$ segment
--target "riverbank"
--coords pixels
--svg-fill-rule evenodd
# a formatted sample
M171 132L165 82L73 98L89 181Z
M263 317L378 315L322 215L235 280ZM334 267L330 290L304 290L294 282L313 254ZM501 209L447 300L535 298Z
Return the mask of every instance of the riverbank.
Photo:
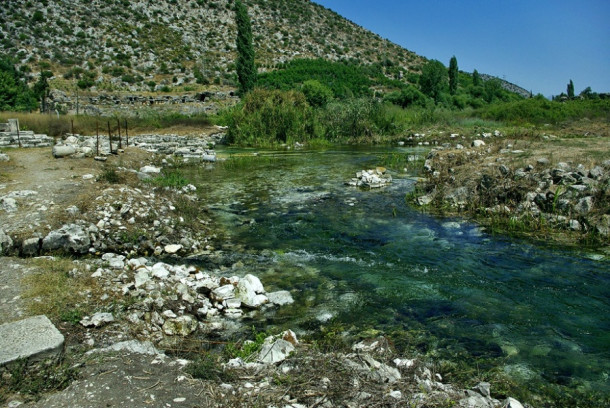
M327 332L326 341L305 344L290 336L285 340L296 350L290 355L269 363L260 355L266 344L284 344L259 333L244 335L240 316L266 312L289 302L291 292L266 292L254 279L240 276L240 264L232 264L225 255L231 248L202 209L207 205L194 187L184 183L173 167L171 158L130 147L117 155L108 155L105 162L88 157L52 158L50 149L7 150L8 161L0 163L2 204L2 251L9 256L2 257L1 324L45 313L66 339L61 363L54 363L35 373L22 364L3 371L1 397L7 406L95 406L112 401L138 407L157 404L219 406L253 406L257 404L287 406L404 406L501 406L507 397L501 387L478 380L473 390L464 390L444 383L433 362L413 356L400 356L386 338L367 335L368 340L346 348L341 338Z
M562 245L605 248L608 253L610 242L610 140L607 136L558 136L541 132L522 135L507 135L497 131L465 138L456 133L439 146L435 146L427 156L422 174L414 192L407 197L409 202L425 211L447 215L457 215L472 218L492 231L517 235Z

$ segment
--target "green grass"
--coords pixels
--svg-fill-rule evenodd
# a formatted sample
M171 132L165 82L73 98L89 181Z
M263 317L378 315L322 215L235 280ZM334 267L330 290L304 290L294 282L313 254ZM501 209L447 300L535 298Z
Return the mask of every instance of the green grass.
M220 356L212 353L204 353L189 364L186 368L186 372L195 378L203 380L212 381L225 382L233 380L234 378L230 371L223 370L219 360Z
M3 375L3 381L0 382L0 403L4 404L12 394L20 394L26 401L38 399L42 393L61 390L68 386L78 375L78 370L71 361L65 360L57 362L53 361L46 361L39 363L35 370L30 367L26 359L22 359L8 365L8 375Z
M253 358L253 356L261 350L265 340L269 335L265 332L259 332L253 327L251 328L252 332L253 340L249 341L239 342L229 344L225 347L224 352L226 356L230 358L234 358L238 357L244 360L248 360Z
M105 182L108 183L113 184L117 184L122 182L122 178L115 168L109 167L110 168L105 168L101 174L97 177L97 181Z
M68 322L75 324L85 315L92 313L96 306L97 293L101 291L95 279L79 269L80 267L70 259L56 257L52 262L45 259L33 259L32 262L37 271L23 278L23 284L27 288L22 296L26 301L28 312L32 315L47 315L51 320Z
M158 187L166 187L178 189L182 188L190 183L188 179L184 176L180 170L174 169L164 169L161 175L157 177L150 180L150 183Z

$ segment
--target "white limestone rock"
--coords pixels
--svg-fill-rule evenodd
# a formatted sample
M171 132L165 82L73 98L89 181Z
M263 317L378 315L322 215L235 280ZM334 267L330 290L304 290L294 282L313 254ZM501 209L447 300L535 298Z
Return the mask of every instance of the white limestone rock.
M295 349L295 348L291 343L283 339L279 339L274 341L265 343L259 353L258 357L258 361L265 364L274 364L282 361L286 359Z
M241 279L237 285L234 292L236 297L241 300L243 306L250 308L258 308L264 304L268 302L268 298L264 295L256 293L255 287L252 285L251 280ZM260 284L257 277L256 280ZM260 286L262 289L262 284Z
M3 229L0 229L0 255L8 251L13 246L13 242L10 236L9 236L5 233Z
M227 299L230 299L235 297L235 287L231 284L227 284L214 289L211 293L211 296L213 299L221 302Z
M193 316L189 315L185 315L172 319L166 320L162 327L163 331L166 335L173 336L181 336L185 337L193 333L197 330L198 326L198 322Z
M85 327L100 327L112 322L115 320L113 315L111 313L99 312L94 314L94 315L90 317L86 317L80 321L80 324Z
M42 247L43 250L61 250L70 251L83 254L87 253L91 244L89 234L81 226L74 224L68 224L55 231L51 231L43 240Z
M178 244L170 244L172 245L167 245L164 247L164 251L169 254L175 254L180 251L183 247L182 245Z
M294 303L292 296L289 291L282 290L284 291L278 291L266 294L269 302L275 305L280 306L288 305Z

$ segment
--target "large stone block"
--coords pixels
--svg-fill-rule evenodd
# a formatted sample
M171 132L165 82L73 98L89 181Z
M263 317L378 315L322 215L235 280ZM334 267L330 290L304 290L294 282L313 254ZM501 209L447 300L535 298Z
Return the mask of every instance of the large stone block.
M10 323L0 325L0 366L6 365L20 359L26 358L29 362L37 361L49 358L57 358L63 350L64 342L64 337L46 316L41 315Z

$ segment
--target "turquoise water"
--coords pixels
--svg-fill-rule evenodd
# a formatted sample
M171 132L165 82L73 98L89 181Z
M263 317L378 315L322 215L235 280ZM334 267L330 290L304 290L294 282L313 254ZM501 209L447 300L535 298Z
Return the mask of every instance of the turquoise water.
M266 316L268 325L288 326L305 332L318 330L323 325L340 322L357 329L375 328L387 333L403 330L424 331L426 340L420 347L424 352L444 358L459 356L491 358L514 378L525 382L542 381L610 393L610 262L602 257L555 247L546 247L507 237L490 235L476 225L458 219L436 218L405 206L405 194L413 188L414 180L406 173L394 173L392 186L376 191L360 190L343 185L358 171L378 165L380 157L390 152L408 155L425 155L425 150L369 148L310 152L263 153L240 168L226 168L220 165L191 174L220 224L224 226L232 242L245 248L233 260L242 262L244 271L257 274L269 290L285 289L293 291L297 303Z

